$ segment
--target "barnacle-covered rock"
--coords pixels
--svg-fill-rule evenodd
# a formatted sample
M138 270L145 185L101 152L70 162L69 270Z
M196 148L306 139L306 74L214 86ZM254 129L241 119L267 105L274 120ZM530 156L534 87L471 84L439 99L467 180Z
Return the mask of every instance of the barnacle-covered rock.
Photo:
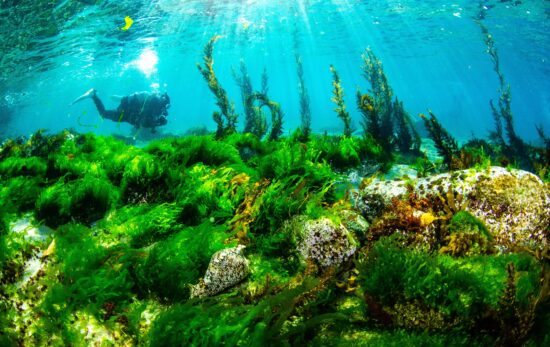
M408 197L413 193L416 199L422 199L427 203L433 203L428 208L441 213L445 213L442 209L455 213L461 210L465 210L481 220L495 239L496 244L505 248L515 245L541 248L548 244L548 226L550 222L550 195L543 182L535 175L527 171L497 167L492 167L482 171L468 170L457 171L414 180L402 180L388 181L374 180L365 185L355 197L356 205L365 215L370 216L373 211L364 208L373 205L370 201L371 197L376 196L378 205L381 201L389 207L393 200Z
M492 175L490 179L480 180L469 197L471 201L470 210L475 216L483 220L490 230L495 234L498 241L515 244L516 243L534 246L539 245L546 245L548 241L548 226L550 222L550 196L544 188L542 181L535 175L525 171L513 170L509 172L501 168L497 175Z
M247 277L250 272L249 265L249 261L243 256L242 252L246 246L238 245L237 247L224 249L215 253L212 257L203 279L200 280L199 283L191 287L191 298L196 297L204 297L216 295L226 289L235 285Z
M357 242L349 231L342 225L337 225L327 218L323 218L316 220L311 220L305 221L297 231L296 239L298 252L302 255L304 259L313 261L321 267L326 268L332 266L338 266L354 254L357 248Z

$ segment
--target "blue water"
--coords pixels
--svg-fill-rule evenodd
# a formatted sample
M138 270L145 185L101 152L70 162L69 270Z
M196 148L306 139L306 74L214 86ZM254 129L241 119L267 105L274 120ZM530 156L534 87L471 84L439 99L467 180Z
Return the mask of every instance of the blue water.
M310 98L313 131L340 131L342 125L333 111L330 63L338 69L343 84L347 106L358 129L361 119L355 105L355 93L358 87L364 92L370 88L361 74L361 53L369 46L381 60L395 94L414 118L431 109L457 138L485 137L494 124L488 100L498 100L498 82L479 27L473 19L479 12L479 1L303 0L292 1L258 0L58 1L36 1L0 1L1 34L0 83L0 137L27 135L43 127L53 132L69 127L82 132L129 135L132 126L101 119L90 99L69 107L71 101L90 88L96 89L108 108L116 108L117 103L108 99L110 95L127 95L137 91L152 90L167 91L172 100L168 124L160 132L180 135L192 127L216 128L210 114L216 109L214 98L196 67L202 60L203 47L213 35L222 35L214 50L215 72L239 113L243 115L239 90L231 74L232 68L238 70L241 58L245 61L255 89L260 89L261 73L265 67L269 75L269 97L280 103L285 114L284 125L286 134L300 125L295 53L297 49L302 58L306 85ZM500 56L502 71L511 87L513 113L518 134L526 140L537 141L534 124L541 124L550 134L550 1L525 0L521 1L482 1L487 9L484 24L492 34ZM129 16L135 21L128 31L122 31L125 16ZM238 124L243 127L244 115Z

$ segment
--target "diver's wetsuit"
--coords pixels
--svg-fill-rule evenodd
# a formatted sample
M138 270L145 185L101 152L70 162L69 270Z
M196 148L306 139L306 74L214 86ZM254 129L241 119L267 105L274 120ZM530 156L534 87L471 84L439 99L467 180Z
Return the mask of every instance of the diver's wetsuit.
M116 110L106 110L102 102L94 91L91 96L98 111L102 117L118 122L126 122L131 124L138 128L142 127L151 128L167 124L167 108L170 102L167 95L154 94L146 92L139 92L122 98L119 105Z

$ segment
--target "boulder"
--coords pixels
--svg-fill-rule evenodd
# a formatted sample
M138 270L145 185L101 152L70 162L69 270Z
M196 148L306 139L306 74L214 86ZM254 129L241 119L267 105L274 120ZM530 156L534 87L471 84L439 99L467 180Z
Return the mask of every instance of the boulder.
M322 218L315 220L303 220L297 228L295 226L295 237L298 251L305 260L311 260L322 268L326 268L339 265L350 258L356 251L358 243L350 232L342 225L337 225L328 218Z
M550 193L539 177L527 171L497 167L491 167L485 170L478 171L471 169L435 175L426 178L386 181L376 179L365 184L354 196L355 205L368 220L373 220L382 212L380 205L388 206L396 199L404 199L414 194L416 199L424 199L428 202L441 202L447 210L454 212L461 209L469 212L483 222L494 237L497 245L504 247L516 245L539 248L547 247L550 221ZM434 211L441 213L436 206L429 206ZM430 211L419 211L420 214Z
M245 248L242 244L238 246L221 250L215 253L212 257L203 279L200 280L199 283L191 287L190 298L213 296L237 284L249 275L250 271L249 265L249 261L244 257L242 253Z

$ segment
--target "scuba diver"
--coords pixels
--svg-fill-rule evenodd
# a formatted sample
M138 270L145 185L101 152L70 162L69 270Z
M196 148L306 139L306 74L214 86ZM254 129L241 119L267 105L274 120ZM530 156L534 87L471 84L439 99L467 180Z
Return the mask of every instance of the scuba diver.
M73 105L78 102L91 97L101 117L109 119L118 122L126 122L133 125L136 129L145 128L150 128L153 133L155 132L155 127L167 124L168 109L170 106L170 99L167 93L160 94L156 93L142 92L135 93L128 96L121 97L117 97L121 101L116 110L107 110L97 95L96 90L92 88L82 95L73 101L70 105Z

